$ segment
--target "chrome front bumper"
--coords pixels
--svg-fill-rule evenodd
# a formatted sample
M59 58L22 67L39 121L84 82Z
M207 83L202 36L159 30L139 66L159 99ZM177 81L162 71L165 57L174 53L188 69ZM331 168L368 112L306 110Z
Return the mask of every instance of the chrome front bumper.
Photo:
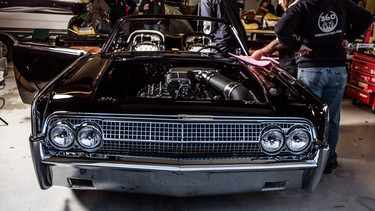
M182 163L165 163L145 162L125 160L120 161L96 160L86 160L70 158L52 157L44 157L40 142L31 142L31 147L35 168L40 185L44 189L53 186L62 186L77 189L87 189L121 191L132 193L142 193L175 196L188 196L229 194L245 192L252 192L269 191L300 188L310 192L315 190L319 182L325 166L329 150L328 148L320 149L317 155L313 160L294 162L262 163L216 164L213 162Z

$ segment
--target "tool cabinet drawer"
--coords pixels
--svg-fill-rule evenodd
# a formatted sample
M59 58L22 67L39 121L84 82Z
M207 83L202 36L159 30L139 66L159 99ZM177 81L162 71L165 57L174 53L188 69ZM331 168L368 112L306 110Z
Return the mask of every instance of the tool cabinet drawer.
M355 70L360 71L365 73L370 74L375 76L375 63L371 63L366 61L355 59L352 60L351 70Z
M348 85L346 88L346 92L349 97L353 98L362 102L368 105L372 106L374 102L374 93L371 91L365 91L358 87L348 84Z
M352 76L351 76L348 82L348 84L353 85L357 87L359 87L363 89L364 90L370 90L375 91L375 85L374 83L370 83L366 81L362 80L359 79Z
M369 83L374 83L375 85L375 75L373 75L361 72L354 70L352 70L351 73L351 77L352 77L360 81L368 82Z

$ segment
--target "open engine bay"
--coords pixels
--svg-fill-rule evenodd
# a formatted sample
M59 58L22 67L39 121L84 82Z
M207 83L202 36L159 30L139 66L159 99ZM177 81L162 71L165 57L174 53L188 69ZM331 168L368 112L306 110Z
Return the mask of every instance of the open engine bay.
M171 58L159 57L155 57L146 59L141 58L125 61L113 61L102 81L97 93L99 97L110 97L116 99L127 99L138 98L161 99L192 100L240 100L256 102L268 102L267 92L271 90L276 90L285 89L286 87L280 87L276 84L265 84L271 88L267 91L259 83L262 79L246 69L243 64L235 62L211 63L205 60L199 59L193 62L180 58Z

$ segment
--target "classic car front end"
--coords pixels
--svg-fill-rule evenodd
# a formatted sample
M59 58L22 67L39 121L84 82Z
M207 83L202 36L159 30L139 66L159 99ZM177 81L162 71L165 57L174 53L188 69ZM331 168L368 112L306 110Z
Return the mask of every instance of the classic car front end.
M44 189L54 186L63 186L75 189L85 189L108 190L177 196L210 195L279 190L299 188L312 192L317 188L326 162L329 149L325 141L328 113L327 106L273 62L260 66L248 63L233 56L224 56L216 53L189 51L176 50L176 46L169 47L167 43L187 43L186 35L169 37L157 32L146 30L136 30L134 34L122 40L117 34L110 37L100 54L84 54L66 68L35 96L32 105L32 131L30 141L33 160L40 186ZM17 70L28 79L33 78L29 75L31 68L24 68L15 61ZM195 32L191 36L201 44L202 35ZM133 45L123 51L123 42ZM139 44L137 39L150 41ZM18 52L26 46L18 46Z

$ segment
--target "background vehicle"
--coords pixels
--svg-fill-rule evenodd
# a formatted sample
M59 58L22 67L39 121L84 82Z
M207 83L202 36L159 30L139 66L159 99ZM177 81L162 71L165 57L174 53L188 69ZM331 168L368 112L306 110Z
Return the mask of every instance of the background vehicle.
M35 169L40 186L45 189L55 185L78 189L114 190L119 191L180 196L223 194L302 188L307 191L315 191L324 169L329 149L325 141L327 125L327 106L278 66L276 61L268 60L257 63L245 56L223 53L214 43L214 36L203 32L203 22L227 24L222 20L193 16L149 16L145 15L121 18L98 54L63 48L17 44L14 49L17 56L14 61L17 85L23 101L32 104L32 133L29 140ZM143 30L145 20L160 23L160 31ZM236 52L248 53L245 45L238 40Z
M47 42L50 35L52 38L49 43L53 43L56 35L63 35L67 34L68 24L75 15L75 11L83 10L89 2L89 0L6 0L4 1L0 1L0 41L4 43L3 55L7 57L8 61L12 61L12 48L13 44L19 41L26 41Z

